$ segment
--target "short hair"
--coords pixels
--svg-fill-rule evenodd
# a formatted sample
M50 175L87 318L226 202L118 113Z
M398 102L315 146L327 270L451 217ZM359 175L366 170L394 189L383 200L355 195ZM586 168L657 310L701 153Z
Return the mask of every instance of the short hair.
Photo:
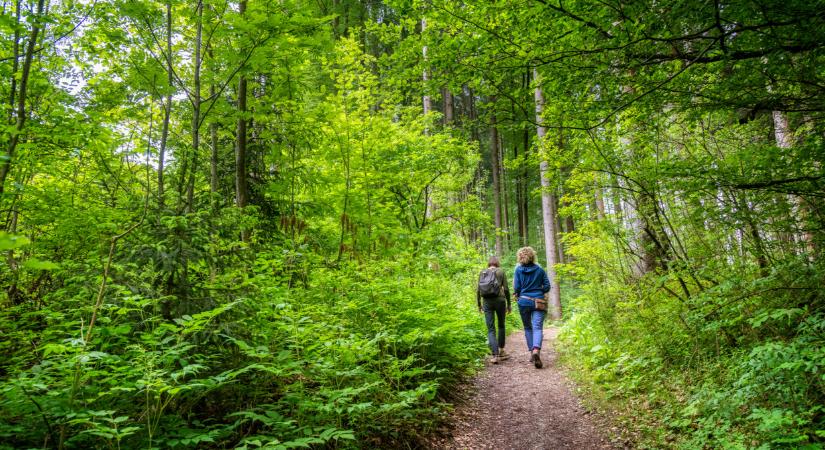
M500 261L498 257L496 256L491 256L488 260L488 267L494 266L495 267L500 267Z
M531 264L535 263L536 255L535 250L531 247L522 247L517 252L517 259L520 264L524 265Z

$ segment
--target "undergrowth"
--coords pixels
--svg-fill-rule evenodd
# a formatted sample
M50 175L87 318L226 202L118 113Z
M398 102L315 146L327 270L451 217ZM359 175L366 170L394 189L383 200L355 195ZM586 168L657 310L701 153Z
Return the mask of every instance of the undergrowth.
M476 316L473 293L475 269L462 253L442 259L439 268L428 267L424 258L400 257L377 264L352 262L330 267L316 260L306 286L291 287L281 269L285 252L258 252L247 270L231 270L210 280L205 267L197 268L205 277L195 292L205 293L201 298L155 297L145 272L126 260L117 264L90 340L84 341L91 305L88 299L95 287L88 276L70 277L37 308L27 305L0 309L1 353L10 356L0 364L0 448L276 448L323 447L328 448L413 447L420 437L430 433L449 413L450 392L477 368L486 350L483 322ZM78 273L87 269L64 265L61 271ZM188 312L169 317L169 310Z
M573 371L593 402L613 416L624 438L640 448L805 448L825 448L825 316L821 284L825 268L794 256L775 264L768 274L749 267L715 267L717 282L694 294L685 302L672 297L662 286L678 287L674 273L649 274L636 280L611 275L609 252L590 241L587 247L577 245L577 262L565 268L565 275L581 282L582 294L572 302L573 313L559 335L562 359Z

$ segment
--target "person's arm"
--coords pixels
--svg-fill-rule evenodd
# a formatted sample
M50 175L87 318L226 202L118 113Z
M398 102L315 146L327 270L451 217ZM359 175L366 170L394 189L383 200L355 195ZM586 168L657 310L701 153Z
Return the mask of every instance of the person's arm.
M481 297L479 289L478 282L477 285L476 294L477 306L480 312L482 310L481 301Z
M542 288L542 292L546 293L547 292L551 289L549 278L547 274L547 272L542 269L543 275Z
M518 269L517 267L514 273L514 284L513 288L514 291L514 295L517 299L520 295L521 289L521 279L520 274Z
M507 301L507 310L510 311L511 309L511 302L510 291L509 286L507 282L506 275L502 269L501 274L501 285L503 286L504 290L505 297Z

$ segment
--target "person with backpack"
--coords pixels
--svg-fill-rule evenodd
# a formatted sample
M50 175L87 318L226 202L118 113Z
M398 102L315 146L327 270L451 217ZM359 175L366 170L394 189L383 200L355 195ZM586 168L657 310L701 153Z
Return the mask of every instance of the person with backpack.
M528 350L531 354L530 362L537 368L542 368L540 353L543 336L543 325L546 315L547 304L545 300L545 295L550 289L549 279L545 271L535 261L537 253L530 247L525 247L518 250L517 255L518 264L514 274L514 297L516 297L523 326Z
M488 259L488 267L480 273L477 288L477 304L480 312L485 313L485 320L488 332L488 344L492 353L491 363L497 364L500 359L504 359L505 333L505 315L511 312L511 305L509 288L504 271L500 267L499 257L493 256Z

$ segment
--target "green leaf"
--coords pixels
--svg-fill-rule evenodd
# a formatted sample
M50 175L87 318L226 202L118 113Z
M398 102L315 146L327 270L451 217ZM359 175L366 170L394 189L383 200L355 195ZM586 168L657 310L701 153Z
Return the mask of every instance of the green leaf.
M29 269L36 270L57 270L61 267L56 263L50 261L46 261L35 258L28 258L23 264L23 266Z
M26 237L9 234L5 232L0 232L0 251L13 250L21 248L29 244L30 240Z

